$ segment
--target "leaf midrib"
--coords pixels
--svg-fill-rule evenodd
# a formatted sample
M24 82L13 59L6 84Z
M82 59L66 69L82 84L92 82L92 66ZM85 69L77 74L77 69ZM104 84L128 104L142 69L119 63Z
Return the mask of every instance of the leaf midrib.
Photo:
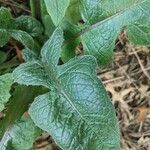
M92 25L88 27L87 27L77 34L75 34L77 35L73 37L75 38L71 38L71 39L64 42L62 46L63 47L64 47L70 43L71 43L81 36L87 32L89 32L91 30L96 28L106 22L113 19L114 18L118 16L131 9L132 9L137 6L142 4L143 3L148 1L149 0L144 0L142 1L137 3L132 5L133 6L130 6L124 9L117 12L111 16L107 18Z

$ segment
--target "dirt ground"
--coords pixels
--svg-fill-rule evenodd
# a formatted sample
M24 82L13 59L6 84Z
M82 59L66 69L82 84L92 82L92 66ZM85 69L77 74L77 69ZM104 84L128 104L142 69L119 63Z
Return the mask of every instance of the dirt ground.
M114 57L114 61L109 66L104 69L98 69L97 72L99 78L101 78L110 96L115 107L117 116L119 121L121 137L121 144L122 150L150 150L150 48L146 47L140 47L132 45L128 40L125 32L122 32L119 36L116 42L116 46L114 50L115 52ZM21 14L26 14L30 13L29 8L28 1L18 0L19 1L5 0L0 0L0 5L6 6L10 8L15 16L19 16ZM45 133L35 142L33 149L44 150L57 150L59 149L54 142L50 136Z

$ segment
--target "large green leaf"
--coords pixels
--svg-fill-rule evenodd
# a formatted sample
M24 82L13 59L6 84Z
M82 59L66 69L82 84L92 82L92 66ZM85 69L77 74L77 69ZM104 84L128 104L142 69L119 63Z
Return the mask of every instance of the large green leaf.
M61 22L65 15L65 14L70 2L70 0L45 0L46 7L48 12L52 19L54 24L57 26L58 26L60 22Z
M15 81L21 84L43 85L49 88L50 92L40 96L38 96L32 104L29 110L29 114L37 126L51 134L56 141L60 146L62 148L66 150L84 149L89 150L93 149L96 150L120 150L118 127L114 109L112 104L109 98L101 81L97 78L96 73L96 59L92 56L85 56L71 59L70 61L63 65L57 66L60 55L61 47L63 40L63 35L61 29L56 29L51 38L47 42L42 49L41 52L42 59L41 62L35 60L21 65L13 72L14 78Z
M26 117L22 117L22 119L21 119L14 124L7 132L4 136L0 143L1 150L6 150L8 146L9 147L11 146L12 149L19 150L28 150L32 149L33 145L33 144L38 136L41 134L41 130L37 127L36 127L31 119Z
M6 74L1 76L0 77L0 112L4 109L5 103L9 100L10 96L11 96L9 92L11 88L12 82L13 84L12 74Z
M112 60L113 50L115 46L115 42L118 35L123 28L127 33L129 40L135 44L142 45L150 45L150 8L149 10L150 5L150 1L148 0L107 0L103 1L99 0L81 0L80 3L81 16L85 22L86 28L81 32L76 35L76 38L81 37L84 48L84 53L92 55L96 57L99 65L103 66L107 64Z

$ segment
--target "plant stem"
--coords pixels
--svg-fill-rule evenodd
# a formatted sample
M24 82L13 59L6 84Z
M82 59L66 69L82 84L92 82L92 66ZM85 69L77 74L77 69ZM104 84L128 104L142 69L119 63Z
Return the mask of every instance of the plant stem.
M31 14L31 15L37 19L37 20L41 21L41 9L40 0L30 0Z

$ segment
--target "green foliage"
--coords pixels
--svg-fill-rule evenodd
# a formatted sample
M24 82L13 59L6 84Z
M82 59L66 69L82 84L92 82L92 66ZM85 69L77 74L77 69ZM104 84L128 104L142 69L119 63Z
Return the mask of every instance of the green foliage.
M6 53L0 51L0 64L1 64L5 61L7 57Z
M71 39L67 39L66 45L63 45L66 47L62 58L64 62L72 58L72 55L68 55L68 53L72 53L75 49L78 44L73 42L80 38L82 42L84 49L84 54L89 54L95 56L97 59L98 65L102 67L108 64L112 61L113 51L115 46L115 42L120 32L124 29L126 30L130 41L138 45L149 45L150 37L150 10L149 8L150 4L149 0L128 0L124 1L120 0L115 1L111 1L105 0L107 1L93 0L92 1L86 0L81 0L79 5L75 0L71 1L72 7L73 5L76 7L71 8L71 5L68 7L68 1L65 3L57 2L58 5L50 5L51 0L47 0L46 3L47 9L49 12L55 25L58 25L62 20L64 18L71 22L75 23L79 18L78 12L76 16L78 19L73 19L75 18L72 12L78 11L78 7L80 7L81 16L84 21L84 26L83 30L77 33L70 37ZM61 12L60 8L64 8L68 8L68 10L65 18L63 14L65 14L66 9L62 9L63 13L58 12ZM54 19L60 18L58 22L59 23L55 23ZM52 6L58 14L48 7ZM74 45L73 47L67 46L69 45ZM71 15L71 17L68 16Z
M37 37L42 34L43 30L43 29L40 22L38 21L34 18L30 16L21 16L17 18L16 19L16 25L17 27L15 28L19 29L28 33L33 37Z
M49 37L51 36L55 28L55 27L50 16L47 11L46 6L44 1L41 1L41 13L42 23L44 24L45 34L46 35Z
M72 23L76 24L81 18L79 8L79 1L77 0L70 0L70 3L68 9L67 9L65 18L71 23Z
M150 5L150 1L148 0L134 0L120 1L122 0L110 1L106 0L106 1L93 0L93 1L86 0L82 0L81 3L81 10L82 16L86 24L90 24L89 25L86 29L81 36L85 51L85 54L89 54L94 55L97 59L100 66L103 66L109 63L112 58L113 50L115 46L115 42L118 35L124 27L126 32L127 31L128 36L131 41L136 44L141 45L149 45L150 37L150 9L148 8Z
M11 96L9 92L10 92L11 86L13 82L12 75L13 74L6 74L1 76L0 77L0 112L4 109L5 103L8 102L8 101L10 97Z
M63 43L63 35L62 30L58 28L53 34L51 38L46 42L41 51L42 59L37 61L31 61L21 65L13 72L15 82L22 84L29 85L42 85L50 89L50 92L47 93L36 98L29 109L29 113L31 117L37 126L51 134L59 145L64 149L91 149L98 150L103 148L106 149L112 149L116 150L119 149L119 138L118 127L116 123L115 111L113 107L101 82L97 79L95 70L96 68L96 62L93 56L85 56L71 59L68 63L60 66L57 65L60 56L62 41ZM80 146L79 142L82 143Z
M120 32L124 30L127 34L129 41L138 45L150 46L150 0L79 0L45 0L40 2L41 6L41 19L44 29L39 21L32 17L28 16L21 16L17 18L13 18L9 10L2 7L0 9L0 46L4 46L12 37L23 44L26 48L22 51L25 62L18 66L13 72L14 81L22 85L17 86L14 91L11 98L9 93L12 82L11 73L6 75L0 76L0 111L4 111L6 115L0 123L0 138L4 133L4 145L8 145L7 149L22 149L25 147L30 150L33 142L38 134L39 129L33 125L35 124L43 130L48 132L55 140L60 147L65 150L120 150L120 141L118 125L114 108L101 81L96 77L96 66L103 67L111 62L116 40ZM7 68L6 61L6 54L0 51L0 63ZM29 104L31 104L29 110L30 119L20 119L24 112L28 110ZM76 56L76 48L80 45L83 50L82 56ZM42 48L39 55L35 46L40 45L47 41ZM5 141L5 133L10 132L12 138ZM6 112L3 110L5 105L10 97L10 103ZM17 109L20 105L22 109ZM32 7L34 10L34 2ZM13 125L16 120L18 121Z
M33 144L37 137L41 134L41 130L37 127L35 126L33 122L30 118L22 117L22 119L18 120L9 130L8 132L7 130L7 135L5 135L5 139L8 139L3 141L3 138L0 143L1 149L2 150L12 149L19 150L28 150L32 148Z
M70 0L44 0L47 8L47 10L52 19L54 24L57 26L58 26L64 17L67 9L69 5Z
M1 121L0 119L0 139L2 138L4 134L15 122L15 121L20 119L24 112L26 112L28 110L29 106L33 101L35 97L48 91L44 88L37 86L39 87L28 86L18 85L14 87L13 86L14 90L9 100L9 104L7 105L7 109L5 112L4 110L5 116ZM19 109L20 108L22 109Z
M21 16L15 19L12 16L9 10L3 7L1 7L0 10L0 47L4 46L9 40L11 38L13 38L20 42L26 47L32 49L36 48L35 47L35 45L33 37L36 37L42 34L43 30L41 23L39 22L35 19L31 17L27 16Z

